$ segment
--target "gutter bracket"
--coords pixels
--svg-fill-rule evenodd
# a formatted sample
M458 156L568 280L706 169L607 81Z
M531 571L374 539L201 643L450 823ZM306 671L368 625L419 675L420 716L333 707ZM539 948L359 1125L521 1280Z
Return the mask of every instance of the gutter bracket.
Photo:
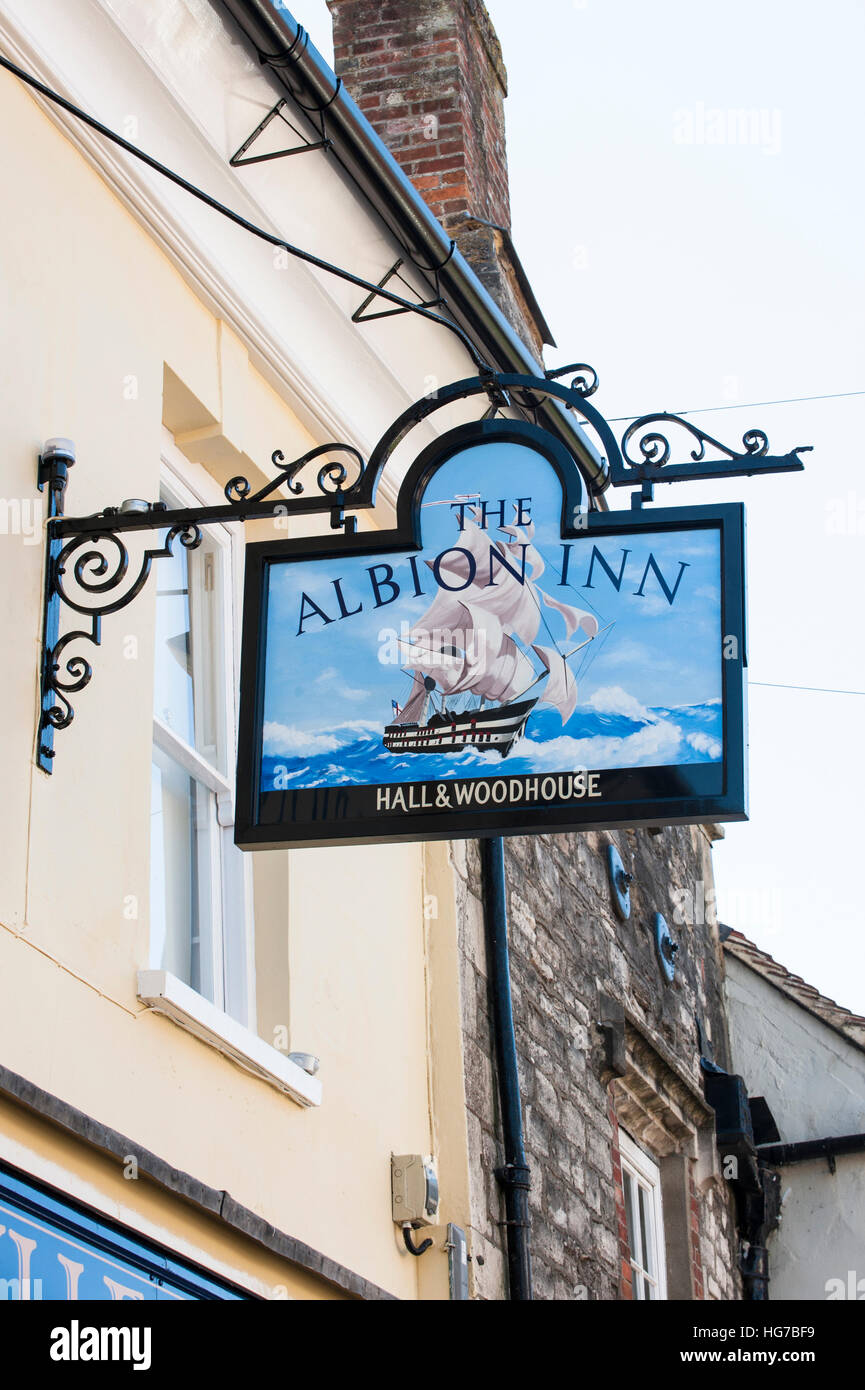
M367 309L379 297L374 290L369 294L351 316L351 321L356 324L403 314L410 311L414 307L429 309L445 306L445 301L441 296L438 283L438 273L436 270L436 297L428 301L419 301L416 306L409 305L368 313ZM378 283L378 288L383 290L394 276L411 291L411 285L399 272L405 261L400 257L390 268Z
M287 98L281 98L262 120L229 160L229 165L235 168L269 161L320 149L331 149L332 142L327 135L325 109L319 113L321 139L313 142L308 141L284 113L284 109L287 105ZM283 121L302 143L296 146L267 153L248 156L247 152L276 118Z

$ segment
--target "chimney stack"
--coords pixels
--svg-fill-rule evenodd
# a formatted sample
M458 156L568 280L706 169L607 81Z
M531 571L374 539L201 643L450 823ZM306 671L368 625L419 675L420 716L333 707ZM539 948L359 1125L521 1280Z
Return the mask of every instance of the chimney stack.
M507 79L500 44L482 0L327 0L333 20L336 71L362 111L528 347L539 357L552 338L512 244L504 114Z

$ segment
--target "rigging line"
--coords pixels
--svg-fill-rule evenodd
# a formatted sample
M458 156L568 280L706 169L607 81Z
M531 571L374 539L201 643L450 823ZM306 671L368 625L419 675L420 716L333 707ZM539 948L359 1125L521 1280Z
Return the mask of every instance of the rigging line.
M682 416L739 409L747 409L793 403L802 403L834 399L854 397L865 395L865 389L852 391L746 403L733 403L726 405L703 408L693 408L689 410L681 410L669 413ZM607 423L618 423L641 418L634 415L628 415L621 417L609 417Z
M817 687L811 687L781 683L760 682L748 680L748 687L754 686L821 693L829 693L865 697L865 691Z
M577 597L580 598L581 603L585 603L602 622L606 615L602 613L600 609L596 607L590 598L580 592L578 587L569 579L564 587L572 589ZM556 587L563 587L561 584Z
M524 588L527 586L539 613L541 620L556 651L560 655L557 641L552 633L540 602L535 591L535 581L530 577L525 576L526 556L524 551L523 581L517 581L522 583ZM494 542L490 542L497 547L501 545L507 546L507 542ZM531 542L527 540L525 544L526 550Z
M580 664L579 670L576 674L576 680L581 681L585 677L591 667L597 659L606 643L616 622L612 622L605 631L601 640L597 647L592 646L585 654Z
M334 265L268 232L225 205L127 140L0 54L0 65L51 102L57 105L149 167L250 234L325 272L396 304L448 329L458 337L480 371L487 370L487 366L468 336L457 324L428 309L413 303L340 267Z

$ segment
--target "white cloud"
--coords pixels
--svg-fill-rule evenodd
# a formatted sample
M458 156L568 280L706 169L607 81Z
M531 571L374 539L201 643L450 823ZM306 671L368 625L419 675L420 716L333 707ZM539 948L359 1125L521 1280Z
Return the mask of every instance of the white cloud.
M623 738L598 736L582 739L563 737L548 742L541 746L543 767L553 770L586 768L590 770L608 768L663 765L673 762L681 744L682 732L676 725L658 722ZM532 758L541 770L539 758Z
M263 733L264 751L272 756L298 756L305 757L317 754L332 753L354 741L360 736L380 732L380 725L366 721L351 721L337 726L325 733L306 730L272 721L264 723Z
M720 759L722 752L722 743L706 734L699 732L687 735L687 743L698 752L705 753L712 759Z
M673 607L665 597L652 594L645 593L641 595L627 595L627 601L635 606L640 616L645 617L657 617L668 616L673 611ZM676 598L680 597L681 591L677 591Z
M647 723L656 723L656 716L619 685L600 687L589 698L588 703L590 707L602 713L618 714Z
M322 671L316 679L315 683L325 685L341 698L349 700L359 700L367 698L369 691L348 686L337 669L332 666Z

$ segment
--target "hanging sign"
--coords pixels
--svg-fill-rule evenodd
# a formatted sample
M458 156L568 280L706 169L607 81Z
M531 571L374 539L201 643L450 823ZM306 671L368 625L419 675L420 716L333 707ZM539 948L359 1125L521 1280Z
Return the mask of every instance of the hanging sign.
M534 425L491 420L452 431L426 450L409 471L399 493L396 530L251 545L247 555L236 842L246 848L412 840L745 819L743 507L737 505L587 514L577 467L556 439Z

